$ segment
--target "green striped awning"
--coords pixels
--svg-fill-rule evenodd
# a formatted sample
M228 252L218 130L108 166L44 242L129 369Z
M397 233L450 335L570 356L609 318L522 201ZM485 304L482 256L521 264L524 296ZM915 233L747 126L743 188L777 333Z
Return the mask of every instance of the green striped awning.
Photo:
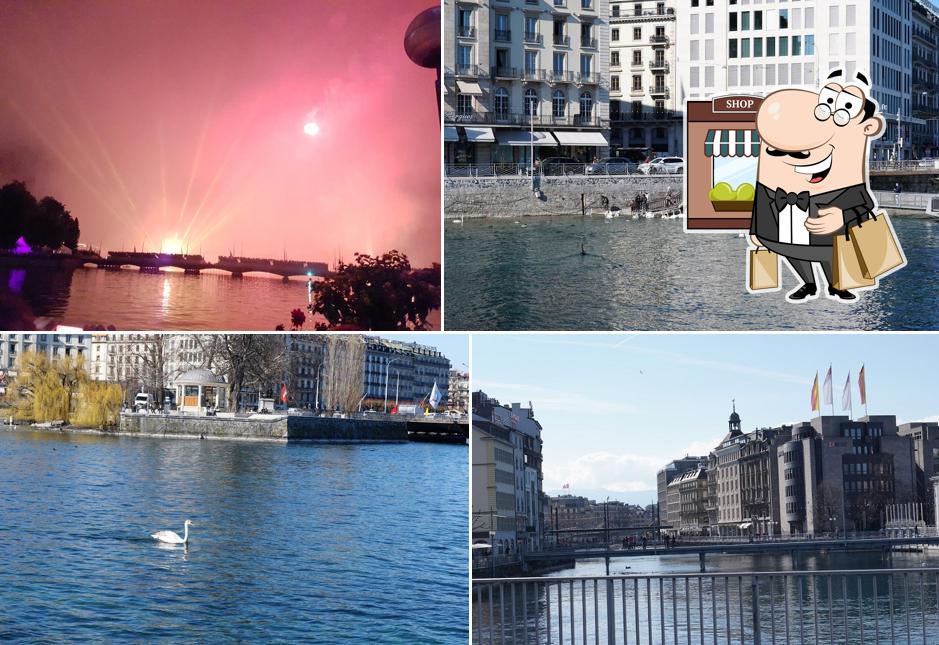
M709 157L744 157L751 156L756 158L759 154L760 140L759 133L755 130L708 130L705 142L705 155Z

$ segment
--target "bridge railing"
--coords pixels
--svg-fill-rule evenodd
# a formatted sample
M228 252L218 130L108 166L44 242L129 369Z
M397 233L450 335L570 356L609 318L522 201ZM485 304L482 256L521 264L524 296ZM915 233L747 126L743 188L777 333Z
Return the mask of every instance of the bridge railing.
M774 643L823 642L834 643L934 643L939 625L939 568L808 571L487 579L472 582L472 640L476 644L531 643L608 643Z
M881 161L870 161L869 168L871 172L878 173L895 173L900 172L907 173L911 172L934 173L939 169L939 160L931 159L925 159L921 160Z
M898 207L913 210L921 210L925 211L930 199L939 198L939 194L933 193L916 193L912 192L908 193L902 192L898 195L891 191L881 191L875 190L873 193L880 207L885 208Z

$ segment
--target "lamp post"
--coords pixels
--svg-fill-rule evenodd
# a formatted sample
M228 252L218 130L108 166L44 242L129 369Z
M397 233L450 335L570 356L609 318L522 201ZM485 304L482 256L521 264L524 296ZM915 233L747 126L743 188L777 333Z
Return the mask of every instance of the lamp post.
M396 358L386 361L385 377L384 396L383 412L387 415L387 401L388 387L389 367L392 363L396 362L401 359Z
M436 93L438 120L440 116L440 87L441 45L440 41L441 29L441 9L439 5L427 9L418 14L408 26L405 33L404 48L409 58L418 66L436 70Z

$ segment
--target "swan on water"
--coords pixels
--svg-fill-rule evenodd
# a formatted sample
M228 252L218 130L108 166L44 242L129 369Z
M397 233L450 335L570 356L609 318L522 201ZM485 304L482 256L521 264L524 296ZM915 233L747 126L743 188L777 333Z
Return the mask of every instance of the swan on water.
M187 544L189 537L189 528L192 524L192 520L186 519L184 523L184 536L180 537L177 533L169 530L160 531L151 535L152 538L160 542L172 544Z

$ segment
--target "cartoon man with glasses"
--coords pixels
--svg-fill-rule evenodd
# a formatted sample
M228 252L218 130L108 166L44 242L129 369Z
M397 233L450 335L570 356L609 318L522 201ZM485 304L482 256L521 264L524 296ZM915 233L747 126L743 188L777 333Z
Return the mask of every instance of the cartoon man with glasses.
M784 257L804 284L787 295L789 301L802 301L819 297L812 263L820 264L828 284L828 296L833 299L854 300L856 295L846 290L834 289L832 279L833 235L844 232L844 227L868 220L876 206L867 182L867 161L870 142L883 134L885 124L876 103L867 97L868 80L862 73L842 84L843 72L837 69L829 75L827 84L818 92L799 89L784 89L769 94L760 106L756 122L761 141L756 188L750 231L750 241Z

